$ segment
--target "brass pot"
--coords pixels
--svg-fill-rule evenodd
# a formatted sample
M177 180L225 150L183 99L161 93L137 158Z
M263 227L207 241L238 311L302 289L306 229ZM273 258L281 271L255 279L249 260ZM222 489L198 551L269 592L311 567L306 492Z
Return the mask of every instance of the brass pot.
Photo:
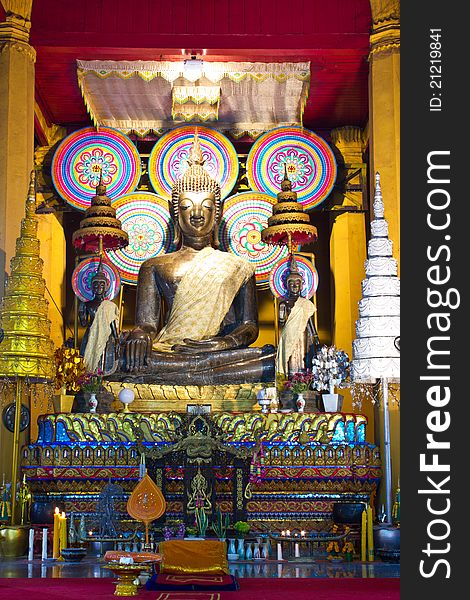
M75 398L75 394L65 394L61 393L60 395L54 395L53 400L54 409L55 413L71 413L73 404Z
M29 533L30 525L7 525L0 527L0 554L5 558L15 558L24 556L27 553L29 541Z

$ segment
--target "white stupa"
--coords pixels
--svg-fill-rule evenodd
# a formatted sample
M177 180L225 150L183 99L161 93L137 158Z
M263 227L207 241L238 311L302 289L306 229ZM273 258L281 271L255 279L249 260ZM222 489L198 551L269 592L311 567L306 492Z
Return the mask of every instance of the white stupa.
M397 382L400 377L400 367L399 350L396 346L400 335L400 281L397 275L397 262L392 255L392 241L388 239L388 224L384 217L384 207L380 183L380 176L377 172L373 207L374 211L374 219L371 223L371 238L368 244L368 258L365 263L366 278L362 282L362 298L359 302L359 318L356 322L356 338L353 342L353 359L351 365L351 378L354 383L374 383L377 379L384 378Z

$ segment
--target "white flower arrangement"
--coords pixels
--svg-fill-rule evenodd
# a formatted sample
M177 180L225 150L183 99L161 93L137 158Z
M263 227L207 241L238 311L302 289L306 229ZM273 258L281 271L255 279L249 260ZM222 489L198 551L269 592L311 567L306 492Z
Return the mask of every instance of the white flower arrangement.
M349 356L342 350L337 350L335 346L330 346L323 345L312 361L312 370L313 380L311 385L312 389L319 391L327 390L333 395L335 387L343 388L347 386L347 382L350 367Z

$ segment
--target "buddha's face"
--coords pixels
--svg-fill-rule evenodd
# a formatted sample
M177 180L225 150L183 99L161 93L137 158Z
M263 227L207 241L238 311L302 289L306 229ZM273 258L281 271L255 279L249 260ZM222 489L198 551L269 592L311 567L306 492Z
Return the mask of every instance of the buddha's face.
M201 237L209 235L212 232L214 225L216 205L215 200L215 194L207 192L183 192L179 199L179 223L182 233L192 237Z
M301 292L303 281L301 277L299 276L293 276L288 278L286 282L287 288L291 296L299 296Z
M107 282L101 279L96 279L92 281L92 285L91 285L93 293L95 298L102 298L105 294L107 287Z

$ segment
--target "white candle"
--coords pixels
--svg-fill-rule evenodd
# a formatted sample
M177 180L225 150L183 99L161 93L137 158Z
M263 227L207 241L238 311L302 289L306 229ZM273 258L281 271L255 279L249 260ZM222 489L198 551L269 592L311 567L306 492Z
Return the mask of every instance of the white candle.
M47 539L48 529L43 527L42 532L42 553L41 557L42 561L47 560Z
M283 560L282 551L282 547L281 543L277 543L277 560Z
M294 549L294 554L296 558L299 558L300 556L299 547L299 543L297 542L295 542Z
M34 530L32 527L29 531L29 544L28 557L28 561L32 561L33 560L34 546Z

